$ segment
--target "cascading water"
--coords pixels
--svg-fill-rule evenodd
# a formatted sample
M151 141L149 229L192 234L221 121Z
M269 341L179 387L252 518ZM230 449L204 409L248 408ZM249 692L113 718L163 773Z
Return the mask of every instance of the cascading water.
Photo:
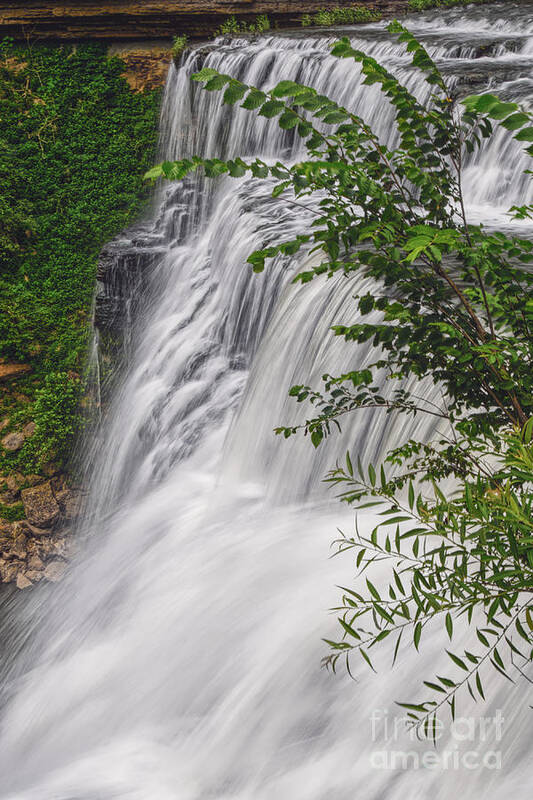
M494 682L491 704L477 712L488 718L503 708L503 739L494 726L473 741L444 733L439 749L452 755L433 769L387 769L382 754L392 750L422 755L429 747L377 721L394 714L392 701L411 698L440 652L440 642L428 639L420 657L405 651L398 667L373 679L364 672L360 683L320 670L321 636L335 636L335 622L325 613L336 601L336 585L352 580L349 558L328 560L328 547L338 525L347 530L354 520L322 493L319 479L345 448L373 460L407 435L430 436L431 422L387 418L367 410L315 454L306 442L274 438L271 428L298 418L285 392L293 382L318 383L321 373L363 364L367 352L347 347L327 334L332 323L353 319L354 284L340 279L294 287L289 279L311 257L302 255L296 264L276 260L262 277L253 276L244 261L255 248L305 230L313 213L270 197L270 187L245 180L195 181L161 189L155 219L134 242L122 240L115 247L149 268L129 339L127 374L115 393L102 452L96 457L81 552L66 581L50 596L35 596L37 631L5 673L9 696L3 710L0 751L1 797L29 800L105 800L116 797L149 800L290 800L426 797L449 798L460 788L472 798L528 795L527 759L533 719L523 708L524 687L510 690ZM189 79L201 62L260 87L288 78L312 85L364 116L385 139L391 126L390 111L375 88L362 88L356 66L328 55L329 38L288 34L253 40L221 41L192 53L180 69L170 69L162 110L161 153L170 158L192 154L297 158L299 143L266 119L221 105L219 96L200 91ZM533 6L507 4L422 16L409 21L457 88L488 85L504 97L533 98ZM466 170L466 194L473 214L503 224L505 208L528 197L523 153L499 135ZM420 96L428 89L378 25L342 31L401 75ZM467 749L478 754L477 770L459 758ZM499 769L490 753L500 752Z

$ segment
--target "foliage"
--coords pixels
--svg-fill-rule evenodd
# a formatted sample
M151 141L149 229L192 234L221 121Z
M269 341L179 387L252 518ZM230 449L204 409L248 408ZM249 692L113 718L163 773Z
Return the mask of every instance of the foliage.
M181 55L186 48L188 43L187 36L185 35L174 36L171 52L172 58L177 59Z
M304 14L301 21L302 27L307 27L313 25L321 26L342 25L347 25L370 22L381 19L381 14L374 9L361 5L354 5L320 9L314 14Z
M336 466L327 480L341 489L340 498L357 508L376 509L380 519L370 533L361 533L356 523L355 536L341 536L337 543L339 553L355 550L358 573L357 589L344 588L338 619L346 636L341 641L329 641L333 653L324 661L335 670L338 660L357 651L372 668L371 648L391 635L394 641L392 665L397 659L402 639L411 640L418 651L423 633L439 620L451 642L455 636L463 643L446 651L453 667L459 668L459 674L438 674L423 683L430 696L422 701L401 703L413 723L424 727L426 735L435 737L437 713L447 705L454 716L457 692L467 690L474 700L485 700L484 669L489 665L509 680L514 669L520 674L533 658L533 621L530 595L533 588L533 468L532 417L522 431L502 434L503 452L490 452L485 446L475 455L456 444L456 455L464 467L465 477L459 481L459 488L447 498L423 460L436 456L434 448L412 443L419 462L411 463L400 479L388 477L383 465L378 476L371 464L366 473L360 462L355 471L348 453L345 466ZM365 574L381 561L389 564L387 585L377 585ZM464 637L455 635L458 621L461 634L466 624L476 629L464 647ZM431 483L427 490L417 488L420 467ZM399 484L408 486L407 494L399 492ZM449 440L440 444L450 447Z
M374 290L354 295L359 321L335 325L332 333L354 343L371 342L376 358L363 369L353 369L339 376L324 375L324 391L295 385L289 393L316 413L299 426L276 429L287 438L301 428L317 447L346 413L379 407L386 413L430 414L438 425L432 442L404 441L379 467L359 465L355 473L350 456L329 474L329 482L342 488L342 499L360 509L377 506L382 518L369 535L359 532L340 541L339 550L354 550L357 569L364 572L378 561L390 561L391 582L384 591L367 578L366 589L345 589L341 606L342 641L331 642L330 666L356 652L371 665L369 650L392 635L397 658L401 637L411 636L417 649L424 629L439 617L451 639L456 620L475 627L475 640L464 653L448 652L461 677L441 676L424 684L438 698L405 705L414 723L434 734L436 714L447 705L454 715L457 692L466 688L474 698L484 696L481 671L489 664L508 677L533 659L532 571L533 397L533 301L533 242L471 224L466 215L461 184L463 159L493 133L493 124L500 124L533 155L532 114L489 94L467 98L461 114L440 72L422 45L396 21L388 29L401 41L432 91L428 104L422 104L381 65L343 39L333 46L333 55L357 62L367 85L377 84L393 108L398 144L387 148L362 118L310 88L285 79L268 93L206 68L193 77L209 91L224 90L223 101L277 120L280 127L304 139L308 157L294 164L194 158L164 163L147 172L148 178L180 179L202 167L207 176L275 178L274 196L285 194L288 203L314 198L318 212L310 228L292 240L258 250L247 259L256 273L264 270L267 259L307 249L317 253L317 266L293 278L304 283L319 276L372 277ZM439 406L417 393L405 379L428 376L441 388L443 399ZM511 209L516 218L533 217L531 205ZM383 376L397 389L383 392Z
M235 35L240 33L261 34L270 30L271 26L268 16L263 14L256 17L255 22L249 23L243 20L239 20L234 16L228 17L214 33L214 37L229 35Z
M66 463L72 452L72 446L79 429L78 411L82 382L76 374L64 372L54 372L46 375L43 385L37 390L32 412L37 430L24 446L26 456L33 456L35 461L40 464L50 460L57 462Z
M449 7L458 5L483 4L491 0L408 0L408 6L410 10L418 11L422 11L434 8Z
M51 375L71 371L81 373L87 347L97 255L102 245L128 224L138 212L146 194L138 175L139 162L148 166L154 152L159 92L132 93L122 75L124 64L116 58L108 59L102 45L16 47L5 40L0 51L0 173L3 183L0 204L0 358L30 363L34 376L26 388L31 401L37 388ZM42 454L2 454L0 467L33 471ZM32 419L32 401L9 412L12 425L21 417Z
M0 519L9 522L14 522L23 519L25 515L24 507L21 502L10 504L0 503Z

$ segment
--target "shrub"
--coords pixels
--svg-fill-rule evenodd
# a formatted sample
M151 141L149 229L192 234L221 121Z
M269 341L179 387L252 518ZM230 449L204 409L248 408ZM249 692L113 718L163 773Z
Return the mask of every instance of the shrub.
M357 6L344 6L327 9L325 8L321 9L313 15L305 14L302 17L301 24L305 27L312 25L322 26L343 25L348 25L360 23L365 23L380 20L381 14L377 11L367 6L355 5Z
M409 0L408 4L409 10L422 11L434 8L451 7L458 5L468 5L472 3L479 4L483 4L490 1L488 0Z
M254 23L248 23L243 20L239 20L234 16L228 17L214 33L215 37L223 35L227 35L232 36L240 33L263 34L271 28L270 21L267 15L258 15Z
M41 464L49 460L65 462L71 457L73 443L79 431L79 406L82 383L78 376L64 372L55 372L47 375L42 386L36 391L36 398L33 408L33 418L36 425L36 431L25 446L27 453L34 453Z
M177 59L183 52L187 46L188 41L186 35L180 35L174 37L171 52L172 58Z

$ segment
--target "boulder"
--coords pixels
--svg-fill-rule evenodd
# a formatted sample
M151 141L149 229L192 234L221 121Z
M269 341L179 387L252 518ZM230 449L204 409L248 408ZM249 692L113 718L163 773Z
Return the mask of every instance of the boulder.
M58 560L54 560L49 562L45 569L43 574L44 578L50 581L55 582L60 581L64 574L66 570L66 563Z
M80 493L73 490L66 489L56 493L56 499L66 520L70 521L76 518L80 512L82 498Z
M16 578L16 584L17 588L22 590L31 586L32 582L21 572L19 572Z
M30 523L38 528L51 528L60 516L60 508L55 498L49 481L34 487L22 490L21 496L27 518Z
M39 582L43 577L43 573L39 571L29 570L27 570L25 574L28 580L29 580L33 583Z
M9 563L2 559L0 559L0 578L3 583L10 583L16 580L17 576L19 572L19 565L15 562L9 562Z
M45 567L45 565L41 558L36 554L29 556L27 563L28 569L32 571L36 571L41 572Z
M11 452L17 451L21 448L24 443L25 438L23 432L13 432L7 434L2 438L1 442L3 447L7 450Z

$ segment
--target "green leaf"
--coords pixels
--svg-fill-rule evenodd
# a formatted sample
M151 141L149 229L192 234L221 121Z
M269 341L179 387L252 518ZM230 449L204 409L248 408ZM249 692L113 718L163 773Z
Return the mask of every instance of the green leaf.
M350 456L349 451L347 451L346 454L346 459L347 469L350 476L353 477L354 473L353 467Z
M249 93L244 101L240 106L248 110L253 110L261 106L265 101L267 96L263 92L256 89L251 89Z
M514 138L519 141L533 142L533 127L527 127L529 128L524 128L516 134Z
M286 130L294 128L299 122L299 117L295 113L290 110L286 110L280 117L279 121L279 125L282 129Z
M379 593L376 588L367 577L366 582L367 586L371 594L376 600L381 601L381 598Z
M229 81L231 77L224 75L216 75L206 82L204 89L208 91L216 91L222 89Z
M313 430L311 434L311 440L314 447L316 448L319 446L323 439L323 433L321 428L316 428L318 429Z
M451 660L458 666L462 669L468 672L468 668L463 660L459 657L450 651L446 650L447 653Z
M238 82L231 81L223 96L223 103L232 105L243 97L246 92L248 87Z
M422 624L421 622L417 622L414 628L413 637L414 644L417 652L419 648L419 644L422 630Z
M530 117L523 112L520 112L513 114L502 121L501 124L507 129L513 131L524 126L528 122L530 121Z
M302 92L307 90L299 84L289 80L282 80L272 91L272 96L277 97L294 96Z
M280 114L286 108L283 102L273 100L269 100L262 105L258 113L263 116L268 118L272 118Z

